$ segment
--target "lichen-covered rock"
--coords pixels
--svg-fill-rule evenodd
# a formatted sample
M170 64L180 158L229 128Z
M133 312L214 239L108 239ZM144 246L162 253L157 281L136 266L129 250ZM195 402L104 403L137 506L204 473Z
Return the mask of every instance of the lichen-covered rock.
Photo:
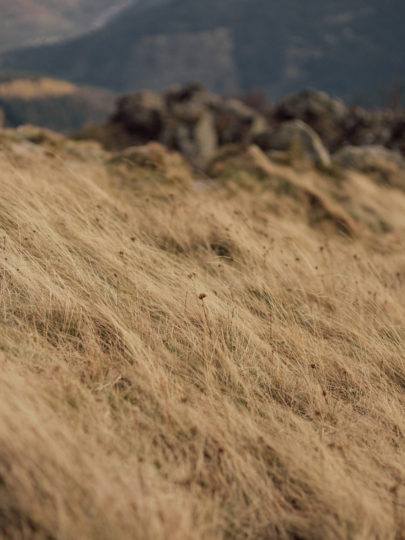
M284 123L274 128L266 130L254 137L254 143L260 148L265 151L277 150L280 151L289 151L297 157L309 160L318 166L328 168L331 164L330 154L323 144L316 132L303 122L299 120L293 120Z
M326 93L311 89L309 89L287 97L278 104L276 113L279 118L283 120L296 119L300 119L308 123L317 119L327 118L336 123L344 120L348 113L348 109L342 101L330 97Z
M345 145L361 146L368 145L379 145L400 150L405 155L405 117L403 113L387 109L376 111L370 111L358 106L347 106L342 101L333 98L322 92L314 90L306 90L300 93L286 97L274 108L269 116L271 121L284 122L288 120L301 120L314 129L330 152L336 152Z
M192 82L182 86L172 87L165 91L163 95L168 108L171 109L179 104L193 103L205 106L206 107L213 106L221 102L220 98L206 89L202 84L196 82Z
M392 137L392 133L394 124L394 116L391 111L367 111L359 107L354 107L345 120L344 125L344 132L342 136L341 145L349 144L355 146L364 146L373 145L388 146Z
M163 117L165 110L165 104L163 96L157 93L149 91L144 91L136 94L125 96L118 101L116 111L112 118L112 122L120 124L129 132L133 135L137 142L147 142L158 138L161 132L163 124Z
M292 95L288 96L276 106L273 114L276 121L301 120L311 127L321 138L325 146L330 150L336 150L340 145L345 133L345 124L349 116L349 109L342 101L332 98L325 93L311 89Z
M301 157L321 167L330 167L330 153L335 153L346 145L360 146L378 145L398 150L405 155L405 114L391 110L367 111L360 107L348 106L322 92L308 90L287 97L278 104L270 108L257 110L236 99L220 99L197 82L182 86L173 87L161 93L145 91L123 97L118 101L116 110L108 122L101 126L86 127L80 137L97 139L108 150L114 151L135 145L143 145L152 141L159 142L171 150L179 151L194 167L205 169L221 146L232 144L256 144L266 152L284 152L287 163ZM282 162L285 157L279 154Z
M125 143L129 139L131 144L143 144L150 141L157 141L171 149L179 151L195 166L204 167L214 155L219 146L231 143L249 142L255 134L266 129L266 119L260 114L237 100L222 100L197 83L191 83L182 87L172 88L161 94L153 92L142 92L121 98L118 102L116 111L105 129L121 130L119 139ZM110 148L117 148L113 140ZM109 141L108 137L104 136L104 141Z
M266 129L267 125L265 118L249 107L237 100L233 99L220 102L214 107L215 123L218 139L220 145L247 142L251 140L258 133Z

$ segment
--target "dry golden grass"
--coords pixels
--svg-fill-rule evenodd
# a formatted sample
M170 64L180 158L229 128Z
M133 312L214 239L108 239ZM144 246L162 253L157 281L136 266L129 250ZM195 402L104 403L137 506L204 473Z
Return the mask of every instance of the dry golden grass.
M52 97L70 95L77 91L77 87L68 82L60 80L47 78L43 77L36 80L24 79L16 79L9 82L0 83L0 97L9 97L23 99L35 99L47 97Z
M215 181L167 185L162 177L137 167L124 171L118 167L43 155L24 160L3 154L0 158L1 178L0 217L0 533L4 538L107 539L204 539L217 538L403 540L405 527L405 306L405 193L373 184L368 178L354 173L343 179L276 165L259 167L260 179L243 166ZM332 218L335 208L357 222L356 234L345 236ZM326 202L321 215L306 194L311 188Z

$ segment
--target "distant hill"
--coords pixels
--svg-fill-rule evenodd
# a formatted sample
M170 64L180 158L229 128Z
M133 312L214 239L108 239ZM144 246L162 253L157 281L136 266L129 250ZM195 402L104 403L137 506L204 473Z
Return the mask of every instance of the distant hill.
M174 0L162 1L143 9L143 4L130 7L106 26L83 37L63 43L17 51L3 55L2 66L38 71L78 82L125 91L143 88L158 89L189 80L201 80L216 92L228 94L258 90L275 100L286 93L312 86L343 98L378 103L384 89L400 88L404 82L405 64L405 37L402 28L405 12L403 0L340 0L286 0L282 3L271 0Z
M38 77L4 72L0 72L0 110L2 110L6 127L16 127L23 124L31 124L65 132L77 130L88 124L103 121L111 113L116 96L111 91L96 89L89 87L78 86L68 82L47 77Z
M123 7L135 2L137 0L62 0L37 0L33 1L21 0L0 0L0 51L33 44L75 36L88 30L89 26L94 27L101 26Z

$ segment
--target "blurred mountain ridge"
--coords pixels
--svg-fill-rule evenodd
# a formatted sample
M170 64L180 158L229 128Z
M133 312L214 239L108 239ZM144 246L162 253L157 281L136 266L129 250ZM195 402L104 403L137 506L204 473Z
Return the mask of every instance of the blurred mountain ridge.
M56 42L85 33L90 29L101 28L112 20L116 15L129 6L146 0L68 0L57 0L19 0L0 0L0 51L34 45Z
M2 56L2 67L33 71L67 79L79 83L105 87L121 92L147 88L158 91L173 84L196 80L202 81L213 91L226 95L259 90L272 100L307 87L314 87L347 100L366 101L370 104L382 103L384 91L396 89L400 91L404 82L405 62L402 22L405 12L405 4L399 0L388 0L384 2L357 0L353 1L309 0L304 3L298 0L287 0L282 3L265 0L207 0L203 3L196 0L157 0L133 4L102 28L67 42L9 52Z

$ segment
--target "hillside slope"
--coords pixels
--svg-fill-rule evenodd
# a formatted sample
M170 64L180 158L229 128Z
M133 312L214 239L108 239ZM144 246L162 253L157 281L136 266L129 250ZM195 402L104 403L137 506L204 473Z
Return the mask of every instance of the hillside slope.
M183 539L237 538L312 539L403 539L405 494L405 288L405 192L378 186L369 177L354 173L329 175L275 164L254 147L217 165L217 179L195 181L181 158L153 145L139 152L153 151L147 159L132 161L101 152L89 155L78 142L74 153L61 142L41 140L45 147L23 141L17 132L1 132L0 271L0 534L6 538Z
M85 83L108 87L120 91L144 88L156 89L190 80L199 80L221 93L257 90L264 91L272 100L309 85L345 98L368 98L373 104L381 98L381 91L402 85L405 64L404 43L401 22L405 15L405 4L399 0L383 2L359 0L342 2L311 0L304 2L289 0L282 3L265 0L228 0L220 1L174 0L162 3L141 13L136 5L128 9L104 29L70 42L6 55L3 60L4 66L34 70Z
M116 97L113 93L107 90L75 85L68 82L47 77L39 77L0 71L0 109L3 113L5 127L15 127L25 124L31 124L63 132L69 132L81 129L86 125L105 120L112 111Z
M24 0L0 0L0 51L17 47L25 46L35 43L42 43L48 40L59 40L77 35L88 30L89 26L99 25L108 21L111 15L130 3L130 0L62 0L35 0L35 2Z

